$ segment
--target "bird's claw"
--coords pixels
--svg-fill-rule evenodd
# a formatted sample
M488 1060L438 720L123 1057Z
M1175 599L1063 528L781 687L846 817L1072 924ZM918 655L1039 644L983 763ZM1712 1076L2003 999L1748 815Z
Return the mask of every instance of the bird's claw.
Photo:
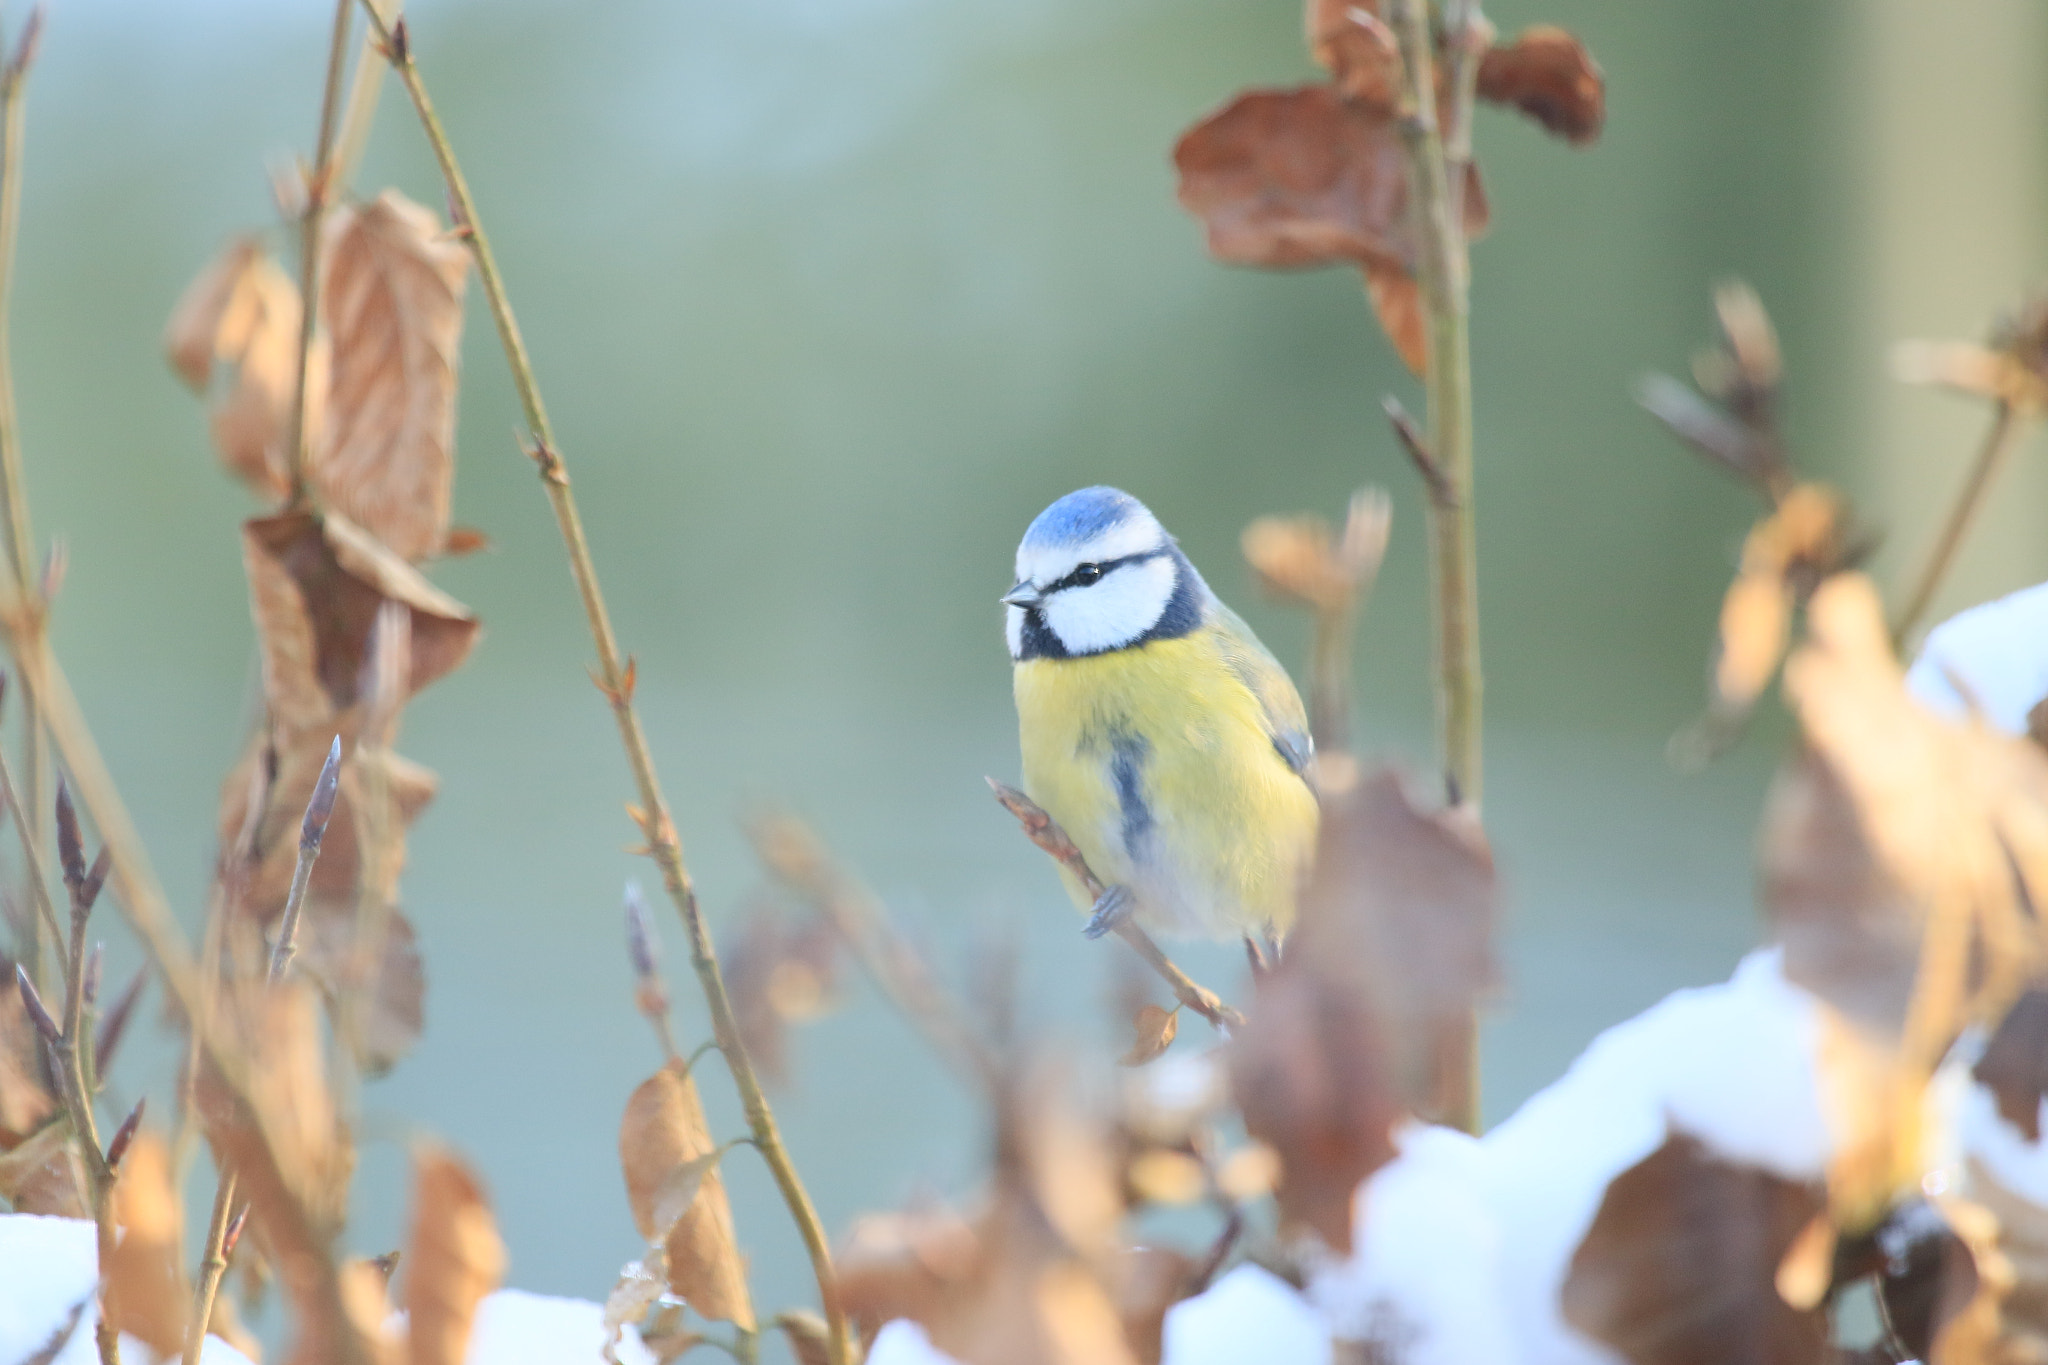
M1099 939L1129 920L1134 912L1135 901L1129 887L1119 885L1108 888L1095 903L1082 931L1087 939Z

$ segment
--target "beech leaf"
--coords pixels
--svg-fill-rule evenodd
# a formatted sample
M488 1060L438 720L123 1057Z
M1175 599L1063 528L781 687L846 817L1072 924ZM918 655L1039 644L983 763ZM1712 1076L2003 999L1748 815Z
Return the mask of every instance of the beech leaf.
M1316 61L1331 73L1336 87L1347 99L1391 115L1399 104L1402 70L1398 41L1379 13L1379 0L1308 0L1305 23L1310 51Z
M368 204L343 207L330 218L323 238L327 261L321 298L334 346L331 414L309 473L324 503L346 514L403 559L416 561L441 551L447 536L452 492L456 393L468 248L445 233L434 213L389 189Z
M408 1317L407 1355L410 1365L463 1365L479 1304L501 1282L507 1257L484 1193L474 1174L454 1154L430 1145L415 1150L412 1227L404 1258L405 1278L404 1301Z
M1550 132L1578 146L1596 141L1605 122L1604 76L1576 37L1559 27L1539 24L1523 31L1512 43L1494 46L1482 57L1477 75L1477 94L1488 101L1515 107Z
M641 1084L629 1099L620 1128L619 1149L629 1203L642 1236L666 1249L668 1285L702 1316L731 1322L751 1331L755 1324L734 1235L730 1206L716 1164L717 1144L712 1140L693 1080L679 1064L670 1064Z
M106 1268L108 1316L120 1331L143 1340L161 1356L174 1356L182 1347L192 1296L183 1278L180 1202L174 1186L168 1145L156 1131L144 1129L133 1138L120 1165L114 1193L115 1216L122 1233Z
M1178 1027L1178 1009L1170 1011L1149 1003L1140 1007L1133 1018L1134 1043L1121 1059L1121 1065L1140 1066L1162 1055L1175 1039Z
M1174 149L1181 204L1206 225L1210 254L1229 263L1274 267L1301 267L1346 262L1408 270L1416 255L1415 229L1409 209L1405 151L1393 116L1344 99L1330 86L1283 89L1245 92L1185 133ZM1468 237L1477 237L1485 228L1489 211L1475 169L1469 172L1463 202Z
M1673 1133L1661 1147L1611 1181L1591 1225L1575 1251L1560 1296L1564 1316L1574 1327L1613 1348L1633 1365L1693 1365L1738 1360L1764 1365L1819 1365L1827 1359L1827 1313L1818 1307L1794 1308L1778 1293L1778 1271L1795 1242L1827 1204L1822 1186L1791 1181L1763 1170L1720 1161L1701 1142Z
M1409 370L1420 378L1426 371L1429 339L1420 286L1408 270L1382 262L1367 262L1364 269L1367 292L1382 329Z

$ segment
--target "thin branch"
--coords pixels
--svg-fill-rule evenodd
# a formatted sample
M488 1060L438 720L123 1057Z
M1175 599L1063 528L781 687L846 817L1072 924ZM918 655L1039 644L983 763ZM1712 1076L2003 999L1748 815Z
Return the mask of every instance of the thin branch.
M2027 424L2018 410L2008 401L1997 402L1993 421L1967 478L1891 632L1895 649L1902 646L1922 621L1984 501L1988 489L2024 433Z
M1486 23L1475 0L1455 0L1446 13L1450 93L1445 126L1440 128L1430 17L1424 0L1390 0L1388 19L1398 37L1402 60L1402 125L1409 164L1408 184L1419 243L1417 267L1429 335L1426 371L1429 451L1444 480L1445 494L1429 500L1437 647L1435 668L1441 756L1452 800L1479 809L1482 797L1482 704L1473 477L1472 381L1469 336L1469 264L1462 212L1462 187L1470 157L1469 135L1477 53L1483 45ZM1467 1057L1465 1098L1447 1117L1451 1123L1475 1132L1478 1119L1477 1054Z
M31 894L41 921L50 933L52 949L57 953L60 970L68 975L68 963L63 940L63 931L57 922L32 824L21 800L4 750L0 750L0 800L11 814L21 842L26 875L31 884ZM25 952L22 957L33 965L33 955Z
M637 711L626 657L617 643L566 470L489 241L464 176L414 61L405 23L387 24L371 0L361 3L383 42L386 56L406 87L447 184L458 228L468 240L533 441L532 450L566 550L598 655L598 679L613 712L638 791L647 852L661 870L664 886L687 928L692 962L709 1008L715 1038L731 1072L753 1140L769 1168L809 1255L829 1329L829 1356L834 1365L850 1365L853 1353L823 1225L784 1145L774 1115L743 1043L709 931L698 905Z
M26 496L11 364L10 323L11 293L20 218L26 82L38 45L44 10L39 6L30 12L15 50L0 69L0 534L4 534L9 570L28 617L27 628L41 632L46 605L41 599L35 569L35 543ZM40 845L45 832L44 805L48 782L48 756L39 695L31 679L23 677L23 754L26 806L12 801L28 842ZM29 962L32 976L41 970L40 925L31 919L20 955ZM61 953L62 933L51 926L51 942ZM39 886L37 892L47 904L47 889Z
M779 815L751 821L747 830L761 860L771 873L811 903L836 928L870 976L908 1020L922 1032L944 1059L991 1092L997 1083L1001 1066L961 1004L945 987L917 947L896 926L877 897L836 863L811 830L792 817Z
M313 345L317 330L322 267L321 228L332 196L333 150L348 38L352 22L353 0L336 0L313 168L306 182L306 198L301 213L301 330L294 390L286 449L291 461L291 507L306 505L310 436L306 421L307 397Z
M1052 817L1022 792L992 778L985 778L998 800L1018 821L1029 839L1074 875L1091 898L1099 900L1107 889L1090 868L1080 850ZM1243 1026L1246 1017L1183 972L1136 922L1125 918L1114 930L1169 986L1178 1001L1224 1032Z
M1426 491L1432 502L1447 505L1451 498L1450 484L1429 448L1427 440L1414 419L1396 398L1390 395L1383 398L1382 407L1403 449L1423 479Z

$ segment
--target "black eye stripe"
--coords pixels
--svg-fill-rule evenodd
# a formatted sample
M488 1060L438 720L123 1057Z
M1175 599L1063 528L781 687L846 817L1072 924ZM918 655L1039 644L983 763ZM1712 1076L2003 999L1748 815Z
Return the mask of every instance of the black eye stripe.
M1119 558L1093 562L1081 565L1043 590L1046 595L1076 587L1086 586L1099 580L1115 569L1130 564L1157 558L1167 552L1162 549L1124 556Z

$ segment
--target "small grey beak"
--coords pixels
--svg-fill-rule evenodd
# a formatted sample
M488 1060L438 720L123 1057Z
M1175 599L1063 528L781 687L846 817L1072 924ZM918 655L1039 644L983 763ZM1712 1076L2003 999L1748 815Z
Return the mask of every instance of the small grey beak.
M1014 585L1000 600L1003 604L1028 609L1038 606L1043 600L1043 595L1026 579Z

